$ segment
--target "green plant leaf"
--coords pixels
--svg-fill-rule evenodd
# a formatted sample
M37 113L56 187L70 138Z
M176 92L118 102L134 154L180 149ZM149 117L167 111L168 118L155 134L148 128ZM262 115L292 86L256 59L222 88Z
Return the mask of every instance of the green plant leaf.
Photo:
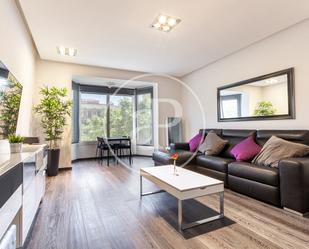
M57 142L62 139L62 135L64 131L64 127L66 126L66 122L67 116L71 116L71 112L72 102L69 100L67 100L67 95L68 91L67 88L50 87L46 86L40 89L40 93L42 96L40 103L33 108L35 112L41 117L41 125L44 131L45 136L45 140L50 142L50 148L53 149L57 147Z
M276 114L276 109L274 108L272 103L268 101L262 101L258 103L257 106L254 111L254 115L257 116L271 116Z

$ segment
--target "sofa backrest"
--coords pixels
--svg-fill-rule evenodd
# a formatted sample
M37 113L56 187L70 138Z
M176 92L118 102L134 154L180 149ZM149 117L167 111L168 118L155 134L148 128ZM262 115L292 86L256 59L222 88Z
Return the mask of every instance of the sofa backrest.
M234 146L235 145L246 138L250 136L254 136L254 138L256 134L256 130L250 130L232 129L223 129L222 132L221 137L224 139L229 141L229 142L220 154L220 156L227 158L233 158L233 157L230 152L231 150Z
M222 129L200 129L199 132L200 134L204 133L204 137L206 137L207 134L211 131L215 132L218 136L221 136L222 134Z
M244 139L250 136L254 137L257 143L263 146L269 138L273 135L292 142L300 143L309 145L309 130L254 130L232 129L200 129L199 132L202 133L204 132L205 136L211 131L214 131L218 135L224 139L230 141L220 154L221 157L229 158L233 158L230 152L233 147L238 143Z
M300 143L309 145L309 131L307 130L258 130L256 136L256 140L258 144L263 145L264 145L269 138L273 135L292 142Z

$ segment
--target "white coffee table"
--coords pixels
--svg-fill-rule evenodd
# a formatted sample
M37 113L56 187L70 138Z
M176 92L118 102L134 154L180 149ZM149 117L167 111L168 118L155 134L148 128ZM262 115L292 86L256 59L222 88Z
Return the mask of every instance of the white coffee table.
M165 166L159 166L144 168L140 168L140 197L144 196L157 193L163 192L167 192L172 195L178 199L178 226L179 230L183 230L212 221L223 218L224 216L224 185L222 181L179 167L177 167L178 176L173 174L173 165L167 165ZM183 224L182 219L182 201L212 194L216 194L217 192L220 196L220 214L201 220L196 221L191 223ZM143 189L142 180L143 177L147 179L157 185L161 190L152 192L143 193Z

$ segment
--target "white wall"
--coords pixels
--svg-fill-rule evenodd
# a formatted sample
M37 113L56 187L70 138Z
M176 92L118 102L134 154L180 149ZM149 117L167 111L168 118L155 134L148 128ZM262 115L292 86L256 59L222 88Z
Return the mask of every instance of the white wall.
M309 129L309 119L308 110L309 100L308 96L309 90L309 20L307 20L272 36L249 47L185 76L182 79L198 96L205 110L204 114L206 118L206 127L210 128L214 127L221 128L231 128L286 129ZM264 121L230 122L217 122L217 87L262 75L280 70L289 68L290 67L295 67L296 113L296 120ZM202 114L196 111L197 102L188 91L183 91L183 105L185 108L185 121L186 139L198 131L197 130L203 126L201 116Z
M73 64L49 61L38 59L36 66L36 81L34 99L35 105L39 100L38 93L41 86L46 85L64 87L71 89L72 77L77 75L86 76L91 76L121 79L129 79L143 74L144 73L98 67L86 66ZM174 107L165 101L180 103L181 99L181 86L178 82L163 76L148 76L140 79L140 80L145 81L154 82L158 84L159 112L159 124L165 124L166 117L175 115ZM65 130L64 138L62 144L60 167L70 167L71 163L71 119L68 120L68 125ZM166 146L165 129L163 128L159 128L159 146L163 147ZM43 137L39 127L39 122L36 117L33 128L33 134Z
M13 0L0 0L0 32L1 36L0 41L0 59L13 74L23 85L23 93L17 128L17 133L27 136L27 135L31 135L31 129L32 95L35 72L35 63L36 51L33 46L31 38L15 3Z

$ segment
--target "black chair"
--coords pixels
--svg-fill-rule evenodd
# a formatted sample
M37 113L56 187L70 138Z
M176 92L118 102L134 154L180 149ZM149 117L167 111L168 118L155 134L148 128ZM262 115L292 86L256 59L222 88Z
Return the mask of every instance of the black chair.
M99 158L101 161L101 162L103 161L104 151L107 151L108 150L108 146L105 143L104 139L100 137L97 137L96 155L96 159L98 156L98 152L99 154Z
M118 149L119 151L119 155L120 157L127 156L129 157L129 161L131 165L132 163L132 155L131 140L129 136L128 139L124 140L121 140L119 144L117 144ZM129 152L130 153L125 153L125 152Z
M109 166L110 153L111 149L115 155L118 156L118 152L119 150L116 144L108 144L105 139L101 137L97 137L96 158L98 155L98 151L102 163L103 161L104 153L106 150L107 154L107 166ZM117 163L117 160L115 156L114 158Z

